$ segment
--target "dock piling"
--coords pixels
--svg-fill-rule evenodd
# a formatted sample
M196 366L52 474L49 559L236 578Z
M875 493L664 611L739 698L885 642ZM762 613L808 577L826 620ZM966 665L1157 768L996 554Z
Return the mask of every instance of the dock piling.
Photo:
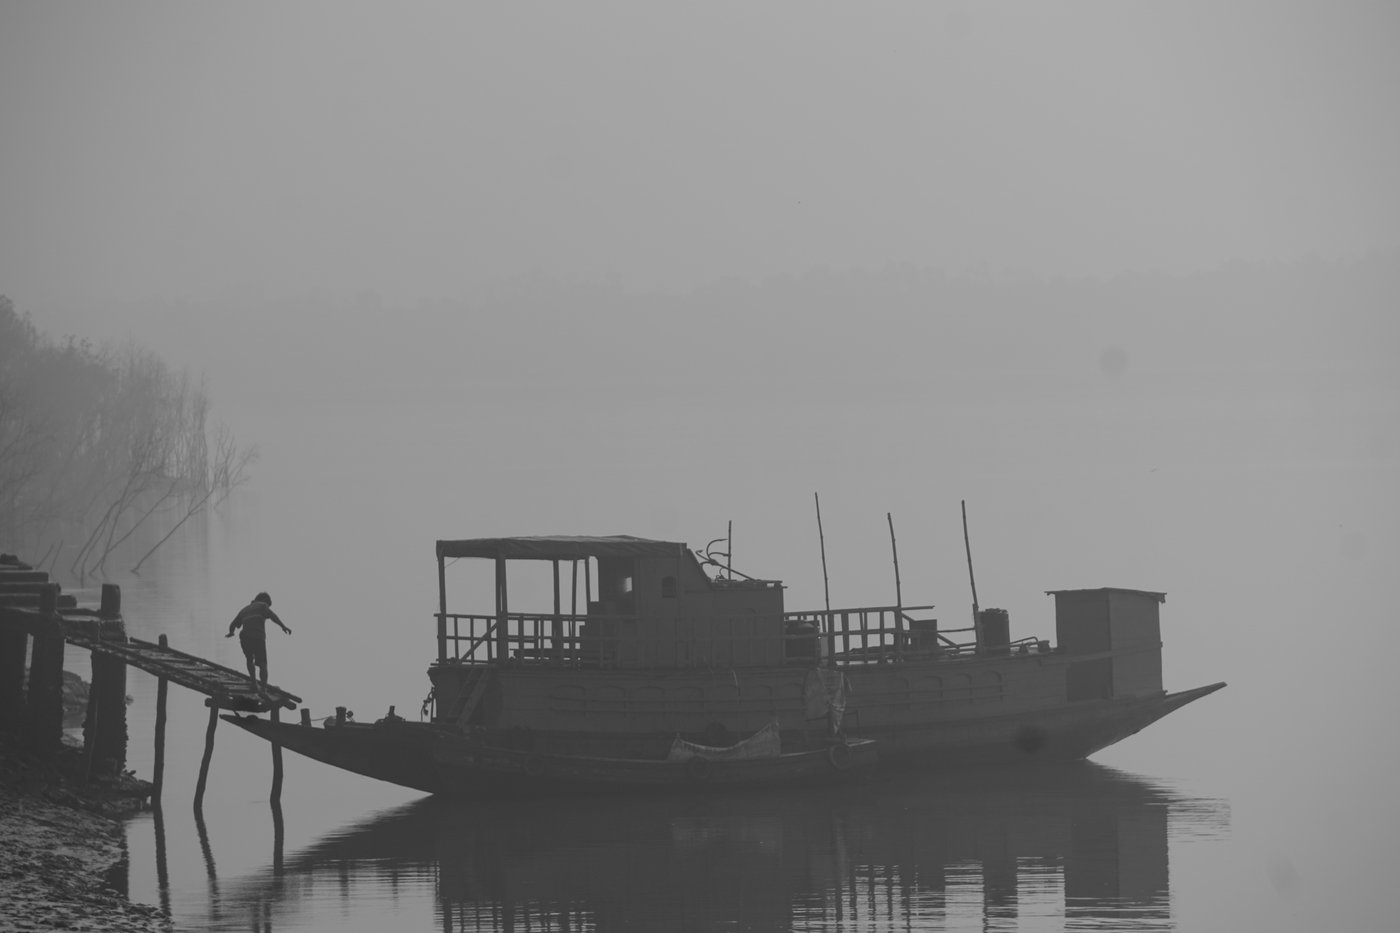
M128 740L126 701L127 665L125 659L95 650L92 655L92 680L89 693L88 717L83 731L88 774L90 778L94 765L119 773L125 768ZM125 643L127 638L121 612L121 588L114 584L103 584L99 613L98 634L100 642Z
M276 808L280 808L280 798L283 781L283 770L282 749L279 742L272 740L271 747L273 773L270 797L270 803ZM280 708L276 705L272 705L270 712L270 718L273 723L278 723L280 719Z
M100 710L100 695L93 684L89 684L86 711L84 722L84 783L90 782L93 775L94 758L97 744L95 738L99 724ZM91 660L94 670L94 680L97 664L97 657L94 653Z
M25 667L29 648L28 633L19 626L0 626L0 714L5 728L17 730L25 720L26 701L23 683Z
M65 641L65 634L57 614L58 584L41 585L39 596L39 617L33 632L33 647L30 668L27 703L28 739L33 748L41 753L51 753L61 744L63 711L62 702L62 676Z
M213 753L215 732L219 716L219 706L215 698L211 698L205 702L209 709L209 718L206 732L205 745L197 782L194 807L197 813L202 812L202 803L206 787L208 772Z
M155 728L155 743L153 769L153 787L151 800L154 807L159 808L163 786L163 776L165 753L166 709L168 690L168 680L164 677L158 677ZM164 649L168 647L168 637L162 633L159 637L159 646Z

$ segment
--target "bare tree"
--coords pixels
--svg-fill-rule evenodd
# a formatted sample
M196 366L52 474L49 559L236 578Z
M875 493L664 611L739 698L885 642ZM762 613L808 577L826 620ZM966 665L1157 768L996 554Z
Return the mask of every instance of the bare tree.
M77 540L64 559L77 578L104 571L110 558L129 540L165 532L137 563L138 567L182 525L243 482L257 451L239 446L225 425L209 430L210 402L204 385L170 369L159 357L130 343L121 349L98 348L72 337L56 343L45 337L0 296L0 526L16 547L51 542L44 554L56 562L64 548L53 540Z

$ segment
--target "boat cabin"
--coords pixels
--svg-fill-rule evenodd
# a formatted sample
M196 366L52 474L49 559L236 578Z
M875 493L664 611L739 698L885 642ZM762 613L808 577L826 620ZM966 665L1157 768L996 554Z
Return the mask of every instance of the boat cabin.
M1161 650L1160 605L1165 602L1165 593L1121 588L1096 588L1048 591L1055 601L1056 640L1061 652L1072 658L1067 671L1067 695L1070 700L1103 699L1118 696L1151 696L1163 693Z
M812 658L815 648L811 631L805 645L789 646L784 616L783 589L781 582L705 572L700 559L682 543L623 536L546 536L437 541L439 580L438 663L488 663L552 662L605 667L686 668L696 666L742 667L781 664L791 658ZM449 563L463 557L493 561L495 585L490 612L450 612L446 570ZM511 564L520 561L548 562L552 567L554 604L552 612L516 612L511 609Z

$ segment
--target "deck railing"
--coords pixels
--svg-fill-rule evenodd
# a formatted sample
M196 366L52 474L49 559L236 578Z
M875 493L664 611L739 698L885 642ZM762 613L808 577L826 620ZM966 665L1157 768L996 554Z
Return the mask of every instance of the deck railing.
M933 606L897 607L886 606L784 613L780 620L770 616L745 616L701 622L643 620L636 616L515 613L497 615L449 613L438 614L439 661L479 664L503 661L562 665L677 668L703 666L736 667L823 661L849 666L883 663L908 657L963 657L984 653L1013 653L1037 641L1033 636L993 648L978 645L975 626L940 630L936 620L912 616Z
M816 643L809 633L786 634L775 617L747 616L697 623L676 622L662 626L651 620L645 626L637 616L512 613L497 615L448 613L438 615L440 661L493 664L503 659L515 663L544 663L570 666L675 667L716 666L729 667L778 664L811 658Z

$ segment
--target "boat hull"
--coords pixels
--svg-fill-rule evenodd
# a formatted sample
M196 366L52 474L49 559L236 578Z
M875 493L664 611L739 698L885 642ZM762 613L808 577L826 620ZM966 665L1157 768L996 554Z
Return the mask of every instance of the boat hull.
M765 758L727 760L702 757L679 761L555 754L493 745L435 725L396 721L372 725L349 724L324 728L270 721L250 716L224 715L224 719L286 749L351 772L435 794L452 795L525 795L559 793L677 792L700 793L754 787L812 786L855 781L869 776L877 762L876 743L866 738Z
M656 791L698 793L753 787L808 786L849 782L867 777L877 764L876 741L869 736L853 738L843 745L820 744L773 758L693 763L599 755L572 755L550 750L578 741L578 736L549 737L516 731L487 732L474 740L444 725L395 721L373 725L350 724L326 728L270 721L252 716L227 715L223 718L262 738L317 761L358 774L434 794L483 796ZM985 718L977 723L946 723L939 727L879 735L879 761L885 770L1058 762L1083 758L1138 731L1175 710L1225 686L1221 683L1163 696L1082 703L1034 713ZM599 747L617 749L638 744L637 738L598 737ZM903 753L888 754L883 743L892 738Z
M878 739L882 761L889 763L991 764L1030 759L1081 760L1190 702L1225 686L1221 683L1173 694L1157 689L1091 698L1072 698L1068 674L1077 664L1122 661L1122 655L1071 656L1049 653L959 660L921 660L850 666L843 670L848 688L842 730L848 736ZM794 666L716 671L572 670L524 665L486 668L446 665L430 669L438 699L441 725L455 727L453 698L479 678L485 679L479 702L462 724L497 735L499 743L521 749L658 758L676 733L719 745L777 720L789 747L819 743L830 729L825 707L813 709L808 690L812 669Z

